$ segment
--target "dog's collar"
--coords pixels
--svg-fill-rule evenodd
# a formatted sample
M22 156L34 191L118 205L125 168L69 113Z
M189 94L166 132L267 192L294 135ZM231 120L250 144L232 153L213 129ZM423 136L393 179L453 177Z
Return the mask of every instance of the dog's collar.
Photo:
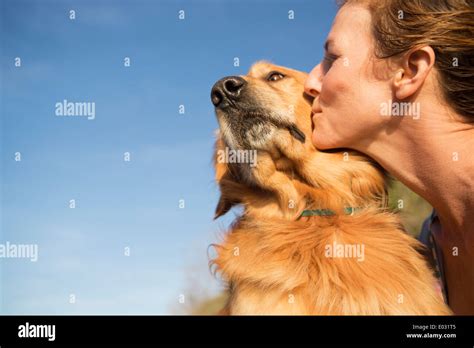
M329 216L338 215L333 210L329 209L314 209L312 210L304 210L300 216L300 217L315 216ZM345 215L352 215L357 211L358 211L363 208L359 207L345 207L344 210Z

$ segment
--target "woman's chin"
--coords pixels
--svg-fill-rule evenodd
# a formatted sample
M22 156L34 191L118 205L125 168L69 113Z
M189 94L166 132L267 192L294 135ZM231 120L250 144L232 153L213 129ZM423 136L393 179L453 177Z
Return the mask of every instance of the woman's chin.
M337 133L332 130L323 128L324 127L318 127L313 130L312 137L312 142L315 147L320 150L325 150L344 147L344 145L337 134Z

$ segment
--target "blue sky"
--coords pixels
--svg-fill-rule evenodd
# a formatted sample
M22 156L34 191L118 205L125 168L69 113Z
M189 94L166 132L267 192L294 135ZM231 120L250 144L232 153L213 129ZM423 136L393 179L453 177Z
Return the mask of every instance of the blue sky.
M207 245L218 241L218 235L232 219L233 213L218 222L211 221L218 196L211 165L213 133L217 126L209 94L213 83L223 76L245 74L253 62L263 59L308 72L322 57L322 47L336 10L334 0L272 1L189 1L102 1L1 0L1 243L39 244L38 262L21 259L1 259L0 313L13 314L167 314L179 309L178 297L191 289L203 288L210 294L220 291L219 283L207 272ZM64 100L75 102L95 102L95 119L55 116L55 104ZM123 152L131 152L131 162L123 162ZM178 20L178 10L185 10L185 20ZM131 57L131 67L124 67L124 57ZM294 10L295 20L288 20L288 10ZM76 209L69 209L70 199L76 199ZM69 10L75 10L76 20L69 19ZM179 209L179 199L185 199L185 209ZM185 115L178 112L179 104L185 105ZM14 161L16 151L21 153L21 162ZM21 67L15 67L15 57L21 58ZM240 67L234 67L234 56L240 59ZM130 256L124 256L124 247L130 247ZM77 298L74 304L69 303L71 293ZM190 282L190 278L199 279L200 285Z

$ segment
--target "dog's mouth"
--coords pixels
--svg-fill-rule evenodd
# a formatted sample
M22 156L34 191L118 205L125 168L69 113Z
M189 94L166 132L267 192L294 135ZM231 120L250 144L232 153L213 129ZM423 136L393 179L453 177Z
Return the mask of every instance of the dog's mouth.
M291 135L297 140L304 144L306 139L306 137L304 133L294 124L293 124L289 126L288 129Z
M296 124L288 121L279 115L274 114L270 111L262 109L241 107L237 104L225 108L225 110L221 109L216 109L219 124L225 140L232 147L239 147L247 149L264 149L278 131L285 130L295 139L302 143L305 143L306 137Z

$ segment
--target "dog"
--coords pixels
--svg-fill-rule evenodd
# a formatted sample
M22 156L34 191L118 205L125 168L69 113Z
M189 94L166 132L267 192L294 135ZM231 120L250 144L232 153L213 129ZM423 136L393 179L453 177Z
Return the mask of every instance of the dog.
M318 151L311 143L312 124L311 106L313 98L303 93L306 73L260 61L253 65L247 75L226 77L216 82L212 88L211 95L219 126L214 153L215 178L221 191L214 218L218 218L236 206L242 206L242 212L235 220L219 244L213 244L217 256L210 261L210 266L225 282L229 295L227 303L219 314L238 315L446 315L451 314L440 292L436 290L436 279L420 252L422 245L404 231L398 216L387 208L387 191L388 179L382 168L369 158L352 150L330 151Z

